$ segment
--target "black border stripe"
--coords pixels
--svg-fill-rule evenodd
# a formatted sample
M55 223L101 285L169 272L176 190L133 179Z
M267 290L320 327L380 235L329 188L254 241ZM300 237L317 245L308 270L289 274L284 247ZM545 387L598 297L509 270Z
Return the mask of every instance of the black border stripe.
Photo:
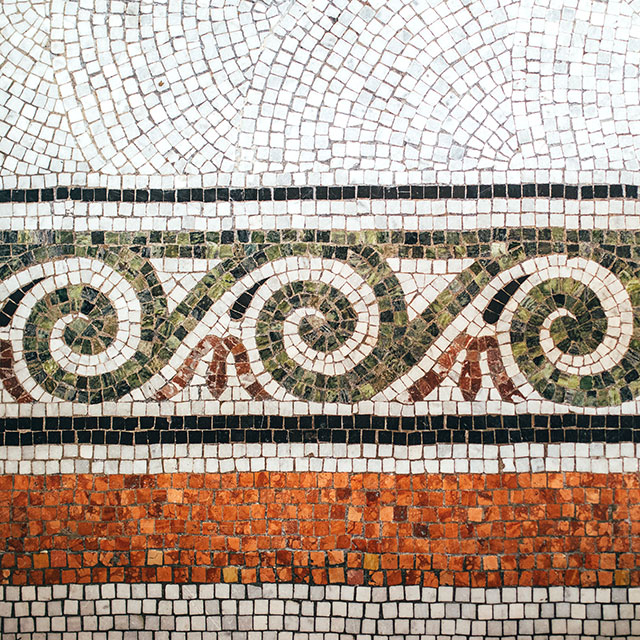
M640 415L608 416L564 414L560 415L480 416L450 416L382 417L367 415L343 416L302 416L298 417L258 416L88 417L31 418L0 418L0 445L69 444L121 444L192 443L249 443L326 442L356 444L365 443L411 445L444 443L503 444L526 442L547 443L640 442Z
M405 199L416 200L438 200L449 199L470 200L500 198L520 199L533 197L570 200L625 199L638 200L640 188L636 185L610 184L597 184L575 185L544 183L520 184L413 185L388 186L372 185L238 188L221 187L170 189L113 189L94 187L72 187L62 186L38 189L0 189L0 203L23 202L81 201L86 202L179 202L228 202L308 200L352 200L356 199L389 200Z

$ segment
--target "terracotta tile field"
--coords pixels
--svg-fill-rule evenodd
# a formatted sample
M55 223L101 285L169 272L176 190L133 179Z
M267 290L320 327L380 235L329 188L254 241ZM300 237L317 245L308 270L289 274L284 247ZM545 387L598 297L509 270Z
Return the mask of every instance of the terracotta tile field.
M0 481L3 582L14 585L119 582L190 582L339 584L381 586L405 584L466 587L538 586L622 587L640 585L640 485L637 474L533 473L426 475L319 473L265 473L211 474L3 476Z

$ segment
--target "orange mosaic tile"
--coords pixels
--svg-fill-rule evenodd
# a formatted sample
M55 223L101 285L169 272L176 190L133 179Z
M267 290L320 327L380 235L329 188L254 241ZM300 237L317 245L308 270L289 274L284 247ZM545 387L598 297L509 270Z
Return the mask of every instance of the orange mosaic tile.
M640 479L637 474L529 473L426 475L261 472L214 474L0 476L0 567L2 583L15 585L90 582L261 582L288 581L321 584L384 585L405 584L491 587L506 586L640 586Z

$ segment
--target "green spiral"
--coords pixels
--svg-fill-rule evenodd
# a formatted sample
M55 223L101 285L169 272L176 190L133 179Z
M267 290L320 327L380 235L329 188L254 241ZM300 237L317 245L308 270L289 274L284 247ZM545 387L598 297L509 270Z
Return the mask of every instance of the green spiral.
M315 316L303 319L300 325L300 337L305 344L318 351L329 353L336 350L353 334L358 316L348 298L333 286L321 282L307 281L295 281L284 285L270 296L260 311L256 328L256 344L265 367L278 382L297 397L311 401L350 402L369 397L384 386L388 376L389 355L395 344L404 342L407 328L407 317L403 291L394 274L380 255L363 247L349 248L344 260L371 288L375 295L379 311L380 326L376 345L369 354L346 374L330 375L306 370L289 357L283 343L283 329L285 320L294 309L313 308L325 317L323 322Z
M573 356L580 356L594 353L605 337L609 325L600 299L587 285L569 278L553 278L537 285L531 289L516 310L512 321L510 334L512 351L518 366L532 386L546 399L558 403L592 407L619 404L633 399L640 391L638 372L640 353L637 334L632 340L629 348L620 362L606 371L582 375L566 372L554 365L546 356L540 342L540 333L546 318L561 309L570 313L555 318L549 328L554 345L563 353ZM635 321L635 334L639 329Z

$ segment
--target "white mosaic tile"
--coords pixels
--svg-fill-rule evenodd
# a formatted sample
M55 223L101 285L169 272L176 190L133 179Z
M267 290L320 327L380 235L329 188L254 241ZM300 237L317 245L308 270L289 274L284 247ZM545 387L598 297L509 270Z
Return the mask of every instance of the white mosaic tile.
M120 0L5 0L0 10L1 85L4 99L0 114L3 161L0 171L5 187L99 183L113 176L143 187L152 179L165 179L165 186L180 186L209 176L218 184L392 184L442 181L447 173L472 182L480 172L486 177L512 171L521 183L531 171L575 172L581 182L594 182L600 172L639 171L640 136L632 125L638 118L638 44L634 34L640 24L637 1L476 0L466 3L396 0L390 2L277 0L219 0L205 5L194 1L128 1L125 13Z
M168 309L171 313L205 275L221 261L216 259L180 258L153 258L149 260L154 268L167 296Z
M569 229L640 230L640 202L631 200L551 200L547 198L496 199L490 200L441 200L437 201L387 200L320 201L304 200L276 202L154 203L77 202L71 201L29 203L0 203L0 230L153 231L220 231L236 229L260 230L307 229L356 231L364 230L451 231L469 231L492 228L543 227L563 227Z
M186 637L194 640L236 638L256 640L288 639L325 640L348 637L390 639L433 638L439 640L456 640L553 637L558 640L604 638L612 640L637 640L640 636L638 589L558 587L513 587L500 589L404 586L379 587L351 586L311 586L304 584L245 585L233 584L200 585L196 584L172 585L142 583L136 584L80 585L76 584L47 587L1 587L0 596L5 601L0 616L6 640L15 640L29 636L53 640L61 637L78 640L89 635L112 638L159 639Z
M640 469L640 445L632 443L613 444L587 443L491 445L397 445L309 443L305 444L238 444L221 445L207 444L107 445L45 445L0 447L0 474L44 475L62 473L125 474L192 473L297 472L423 474L567 473L637 473Z
M473 263L472 259L451 260L396 258L389 258L387 261L396 274L405 294L407 301L407 309L408 319L412 320L422 313L454 279L456 275Z
M79 172L87 173L88 168L81 150L73 138L60 91L53 78L53 61L51 47L51 35L50 2L38 0L5 0L0 7L0 174L5 187L16 187L25 183L44 186L43 178L30 178L36 175L70 175Z

